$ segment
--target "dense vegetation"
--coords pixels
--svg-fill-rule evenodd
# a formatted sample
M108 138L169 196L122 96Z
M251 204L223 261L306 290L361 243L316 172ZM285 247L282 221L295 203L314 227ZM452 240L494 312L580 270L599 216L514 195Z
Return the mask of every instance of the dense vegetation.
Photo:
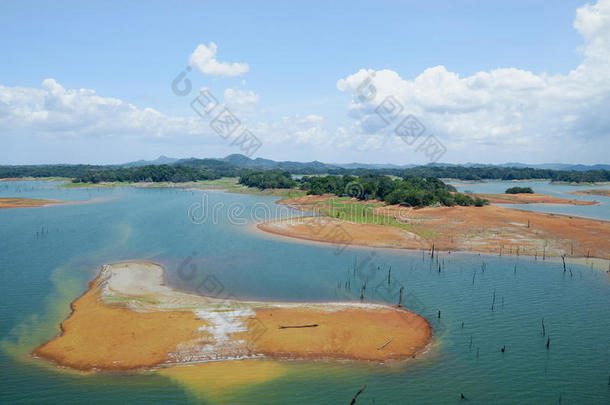
M162 165L150 165L134 168L121 168L99 171L95 170L87 171L72 181L76 183L81 182L91 183L108 182L182 182L202 180L211 180L220 178L222 176L216 170L205 168L193 168L184 166Z
M388 176L368 174L356 177L350 175L336 176L332 175L320 176L308 176L294 181L289 172L261 171L250 171L240 176L239 183L251 187L256 187L261 189L282 187L289 188L297 187L308 192L308 194L332 194L342 197L351 197L363 200L370 200L374 199L386 202L390 204L398 204L416 207L435 205L453 206L458 205L466 206L473 205L482 206L488 201L477 198L473 199L469 196L461 193L457 193L454 187L432 177L424 178L411 176L400 179L394 179Z
M346 173L355 175L370 174L383 174L392 175L400 177L411 176L424 177L451 178L463 180L513 180L548 179L555 182L606 182L610 181L610 171L601 169L600 170L578 171L562 171L546 169L520 168L511 168L490 166L486 167L444 166L419 166L414 168L402 169L351 169L329 171L330 174L342 174Z
M74 178L77 182L92 181L115 181L112 179L122 179L126 181L139 181L149 179L153 181L178 181L224 177L236 177L253 170L277 172L288 172L292 174L345 175L357 176L374 175L383 175L403 178L410 177L431 178L452 178L464 180L490 180L494 179L507 180L548 179L557 182L610 182L610 171L604 169L583 171L572 170L568 171L560 170L487 166L454 166L428 165L409 168L345 168L318 162L277 162L266 159L250 159L241 155L233 155L224 159L183 159L169 165L148 165L144 166L124 165L39 165L17 166L0 166L0 178L15 177L63 177ZM142 170L147 173L143 175Z
M534 192L531 187L512 187L507 189L506 189L505 193L507 194L511 194L528 193L533 194Z
M296 181L292 179L291 173L287 172L265 171L246 171L240 176L239 181L240 184L261 189L274 188L293 188L297 186Z

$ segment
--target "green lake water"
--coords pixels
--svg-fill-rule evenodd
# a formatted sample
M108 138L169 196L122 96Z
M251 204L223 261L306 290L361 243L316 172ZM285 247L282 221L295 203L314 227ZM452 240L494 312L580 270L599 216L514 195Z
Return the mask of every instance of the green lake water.
M91 200L86 204L0 210L0 403L54 404L73 403L100 404L171 403L288 404L348 404L358 389L367 384L356 404L610 404L610 276L603 271L574 265L565 273L560 263L515 257L446 253L433 260L423 252L357 248L307 243L275 237L257 231L252 225L258 220L299 213L279 210L271 197L173 189L59 189L56 182L0 182L0 197L32 197L65 200ZM56 370L42 361L27 357L29 350L58 334L58 324L70 313L69 303L84 292L102 264L124 260L151 260L166 266L168 283L179 289L208 293L210 276L215 282L214 295L280 301L321 301L358 300L362 283L367 282L366 301L396 303L399 286L404 286L407 307L427 317L436 332L429 352L405 363L391 365L320 362L284 362L289 373L264 383L244 386L203 398L170 379L157 374L79 374ZM607 199L599 206L579 206L570 214L604 218L608 211ZM185 280L176 269L190 267L193 277ZM544 317L546 336L541 334L541 321ZM562 187L558 194L577 188ZM387 276L390 265L392 278L388 286ZM605 197L571 196L599 200ZM469 401L460 400L461 392Z

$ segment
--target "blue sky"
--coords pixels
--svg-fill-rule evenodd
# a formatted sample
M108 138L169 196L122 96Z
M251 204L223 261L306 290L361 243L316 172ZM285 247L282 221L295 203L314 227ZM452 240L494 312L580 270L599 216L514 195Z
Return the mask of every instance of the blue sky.
M247 72L231 77L203 72L194 65L188 76L195 89L208 87L263 143L253 156L285 160L360 161L365 162L426 163L431 159L393 134L393 125L383 125L373 113L382 99L362 103L353 93L366 72L378 72L380 94L399 100L403 115L413 114L446 149L439 161L607 163L609 124L603 113L610 86L600 87L610 42L607 0L586 6L584 1L510 1L252 2L97 2L84 5L77 2L5 2L0 5L0 144L0 164L71 162L116 163L161 155L207 157L239 153L239 147L220 137L188 105L197 92L179 98L171 90L171 82L187 65L196 47L216 45L215 61L247 64ZM584 65L584 77L572 78L569 73ZM581 26L577 27L577 9L584 7ZM78 93L80 88L94 91L95 97ZM573 88L585 89L578 99ZM529 83L527 90L514 83ZM483 72L493 76L481 80ZM558 122L554 117L569 117Z

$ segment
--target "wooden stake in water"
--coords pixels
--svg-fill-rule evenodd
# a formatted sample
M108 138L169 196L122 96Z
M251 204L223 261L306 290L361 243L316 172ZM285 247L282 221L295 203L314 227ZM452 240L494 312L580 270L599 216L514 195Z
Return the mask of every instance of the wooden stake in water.
M359 395L363 393L366 388L366 385L364 385L361 389L357 391L357 392L354 396L350 402L350 405L354 405L356 402Z
M402 300L404 287L402 285L400 288L399 296L399 300L398 307L402 307Z

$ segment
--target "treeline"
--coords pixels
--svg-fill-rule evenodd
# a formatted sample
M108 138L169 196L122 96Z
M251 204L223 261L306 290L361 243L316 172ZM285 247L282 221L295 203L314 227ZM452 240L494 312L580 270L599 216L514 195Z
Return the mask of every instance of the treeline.
M297 187L297 182L294 180L289 172L263 171L245 171L240 177L238 182L240 184L261 189L276 188L293 188Z
M610 171L601 169L600 170L578 171L563 171L547 169L499 167L492 166L480 167L450 166L418 166L418 167L403 169L337 169L328 171L329 174L349 174L353 175L376 174L390 175L400 177L412 176L423 177L451 178L463 180L544 180L548 179L555 182L572 182L576 183L589 182L610 182Z
M514 194L527 193L531 194L535 192L533 190L531 187L512 187L505 190L506 195L507 194Z
M47 177L60 177L75 178L81 176L85 173L91 171L102 171L111 168L111 166L81 165L25 165L23 166L0 166L0 178Z
M220 173L216 170L205 168L195 168L184 166L162 165L148 165L134 168L121 168L106 170L90 170L73 179L73 183L126 182L183 182L203 180L212 180L222 177Z
M343 168L316 162L307 164L295 162L289 166L285 161L280 169L263 169L257 171L268 172L287 172L291 174L349 175L353 176L378 175L393 176L401 178L412 177L431 178L452 178L464 180L538 180L548 179L555 182L610 182L610 170L562 171L547 169L519 168L490 166L478 167L428 165L409 168ZM239 164L216 159L185 159L173 164L135 167L115 165L38 165L16 166L0 166L0 178L17 177L64 177L73 178L77 181L89 181L85 179L104 181L114 181L113 178L131 180L141 177L136 171L143 167L151 174L144 179L164 178L158 181L173 181L174 175L176 179L200 179L222 177L236 177L253 171Z
M434 177L423 178L411 176L400 179L394 179L388 176L367 174L362 176L343 175L309 176L294 180L289 172L259 171L252 171L242 175L238 183L251 187L264 188L290 188L297 187L314 195L333 194L341 197L345 196L365 200L375 199L389 203L415 207L435 205L452 206L456 205L467 206L473 205L480 206L485 205L489 201L478 198L473 199L469 196L461 193L457 193L455 188Z

